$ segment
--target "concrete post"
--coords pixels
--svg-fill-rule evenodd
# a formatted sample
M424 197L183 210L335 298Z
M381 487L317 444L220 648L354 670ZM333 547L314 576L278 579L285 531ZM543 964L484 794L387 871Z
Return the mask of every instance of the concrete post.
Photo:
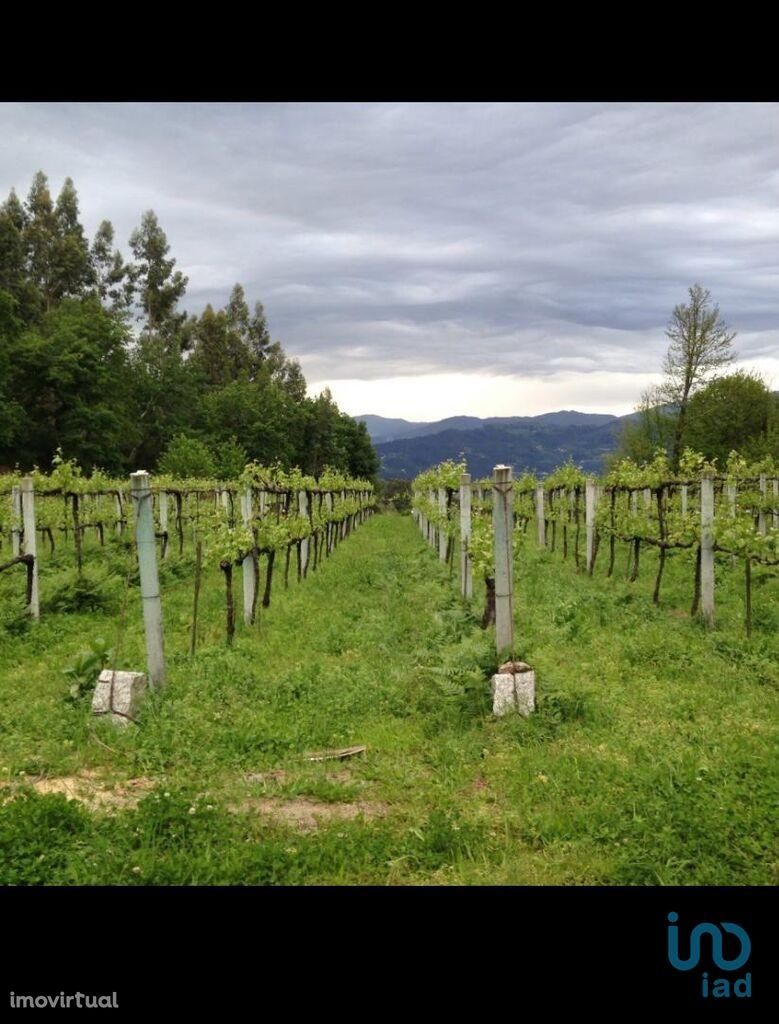
M20 490L24 537L24 554L32 556L34 560L31 599L28 610L32 618L38 620L40 616L38 574L37 541L34 501L34 491L33 480L30 476L22 479Z
M714 539L713 535L714 513L714 482L712 473L704 473L701 481L701 613L705 623L710 629L714 624Z
M439 557L441 561L446 561L448 542L448 533L443 527L439 529L438 546ZM447 493L445 487L438 487L438 506L441 516L445 518L447 511Z
M499 465L494 467L492 492L493 498L493 513L495 580L496 647L499 655L505 652L513 654L513 489L512 470L510 466Z
M586 568L588 573L592 573L594 556L595 522L598 494L598 489L594 479L588 478L585 484L585 511L586 533Z
M150 683L155 689L165 685L165 666L161 602L158 576L149 473L142 471L130 474L131 492L135 516L135 532L140 574L140 585L144 620L147 660Z
M301 572L304 577L307 570L309 558L309 540L306 536L301 542L300 552L301 562ZM308 494L304 489L298 492L298 510L301 518L308 520Z
M255 596L255 583L254 558L250 552L244 558L242 562L244 621L249 626L252 621L252 612ZM252 515L252 493L251 488L247 488L241 496L241 512L243 524L251 533Z
M537 531L538 543L539 547L546 547L545 519L544 496L544 492L543 483L536 486L535 495L536 499L535 503L536 509Z

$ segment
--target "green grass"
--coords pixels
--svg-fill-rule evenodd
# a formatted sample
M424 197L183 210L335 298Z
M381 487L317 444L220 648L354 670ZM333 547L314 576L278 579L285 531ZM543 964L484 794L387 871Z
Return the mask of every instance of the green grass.
M518 563L516 585L517 653L536 669L538 710L531 718L491 718L488 679L495 666L492 635L478 629L479 600L469 609L459 600L456 583L407 518L384 514L366 523L303 583L275 581L273 603L254 628L239 624L233 649L224 644L224 589L220 571L209 568L202 594L199 647L194 660L187 655L192 593L192 557L172 555L161 571L169 686L146 702L140 727L121 731L89 715L89 699L69 704L65 669L98 636L119 647L119 667L144 667L139 598L128 547L113 539L104 551L88 545L84 582L78 582L66 544L41 559L42 620L34 625L19 615L24 574L0 574L0 779L11 783L0 803L0 882L62 884L333 884L775 884L776 715L779 662L777 579L766 572L755 588L755 631L749 642L743 637L741 573L718 564L718 628L708 633L688 616L691 570L686 554L670 559L660 608L651 605L653 554L642 554L642 576L634 585L624 581L625 546L619 548L616 579L603 580L607 559L603 549L592 580L555 554L528 543ZM98 769L111 784L144 777L153 787L136 807L109 815L25 787L24 779L75 775ZM315 800L324 807L364 802L381 812L376 817L326 821L306 834L257 812L257 799ZM366 743L367 752L347 762L309 763L306 751ZM240 608L240 571L234 587Z

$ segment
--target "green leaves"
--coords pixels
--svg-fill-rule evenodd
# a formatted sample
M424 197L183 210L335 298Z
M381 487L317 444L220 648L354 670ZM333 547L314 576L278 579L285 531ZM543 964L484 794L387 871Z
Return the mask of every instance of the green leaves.
M113 651L101 636L90 642L89 650L81 653L73 664L63 669L63 673L71 682L68 699L71 702L77 702L84 696L93 689L101 672L110 662L113 656Z

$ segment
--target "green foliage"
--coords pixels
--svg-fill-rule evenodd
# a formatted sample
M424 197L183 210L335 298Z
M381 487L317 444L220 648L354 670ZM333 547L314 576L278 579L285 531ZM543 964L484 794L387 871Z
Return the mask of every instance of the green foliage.
M160 461L160 470L163 474L182 479L193 478L210 478L215 477L217 472L215 458L208 446L201 440L184 434L180 434L172 439Z
M771 430L779 419L779 401L758 375L741 371L714 380L690 397L687 415L686 444L722 466L732 450L741 450L752 460L769 453L779 457L779 448L770 444Z
M78 702L86 695L92 692L103 669L107 667L112 659L113 653L107 643L101 636L91 641L88 650L81 653L73 664L63 669L63 673L71 683L69 691L69 698L71 702Z
M380 500L401 513L410 512L412 505L412 495L410 481L403 479L392 479L380 482L378 494Z
M111 612L117 609L121 584L120 577L94 566L81 573L74 568L69 568L58 573L56 579L44 588L40 604L44 613Z
M169 241L154 211L146 211L129 241L133 259L127 263L114 243L114 227L103 219L90 247L85 238L74 183L67 177L54 204L46 175L37 173L24 205L13 191L0 209L0 465L48 468L58 447L66 459L123 474L143 466L153 471L176 437L205 438L216 461L213 471L200 467L198 474L230 479L240 471L239 461L249 458L269 464L278 460L287 468L297 465L317 476L328 463L353 476L375 477L379 462L364 426L339 411L329 394L310 400L299 362L286 356L280 342L271 340L265 310L257 301L251 314L242 286L236 284L223 310L209 305L200 316L188 316L179 309L187 283L170 251ZM130 311L139 308L140 337L130 331Z
M7 885L31 885L50 884L54 879L67 881L67 865L75 853L78 860L78 845L89 832L90 823L88 813L74 801L69 801L61 794L39 795L32 793L23 795L10 802L0 804L0 862L2 866L2 882Z
M723 625L709 634L678 612L689 605L689 565L671 559L668 569L668 606L656 610L648 599L655 554L648 551L646 582L588 577L530 543L521 549L515 594L518 654L536 669L538 707L531 719L491 717L488 679L495 666L492 637L460 601L446 568L422 544L409 519L388 513L371 521L300 587L292 586L266 611L260 628L239 627L231 651L222 646L223 582L217 570L204 574L200 613L205 635L194 660L186 656L192 577L171 577L163 589L170 685L159 699L151 697L140 729L104 732L90 720L84 702L68 708L62 665L76 662L90 632L113 638L94 617L50 613L22 636L0 635L0 881L7 884L775 884L773 723L779 691L778 623L768 620L745 642L739 623L741 582L726 574L717 590ZM87 771L92 786L133 794L132 780L148 779L142 801L109 812L33 791L39 777L76 778ZM143 626L139 597L132 590L121 657L127 665L143 664ZM303 831L267 811L292 809L302 801L321 815L318 829ZM366 743L366 753L343 762L308 763L307 751ZM777 581L768 579L755 603L770 613ZM85 549L88 571L109 553L91 541ZM338 815L363 807L366 814L347 821Z

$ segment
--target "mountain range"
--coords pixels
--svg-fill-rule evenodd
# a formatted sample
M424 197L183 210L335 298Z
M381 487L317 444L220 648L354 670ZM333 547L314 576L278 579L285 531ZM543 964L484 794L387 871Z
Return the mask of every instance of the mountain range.
M527 469L545 475L570 457L587 472L602 471L602 457L614 448L616 438L624 422L636 414L620 417L608 414L583 413L571 409L535 416L491 417L456 416L433 422L416 422L367 414L355 417L365 423L381 461L380 476L384 478L412 478L421 471L445 459L465 458L472 476L487 476L498 463L513 465L516 474Z

